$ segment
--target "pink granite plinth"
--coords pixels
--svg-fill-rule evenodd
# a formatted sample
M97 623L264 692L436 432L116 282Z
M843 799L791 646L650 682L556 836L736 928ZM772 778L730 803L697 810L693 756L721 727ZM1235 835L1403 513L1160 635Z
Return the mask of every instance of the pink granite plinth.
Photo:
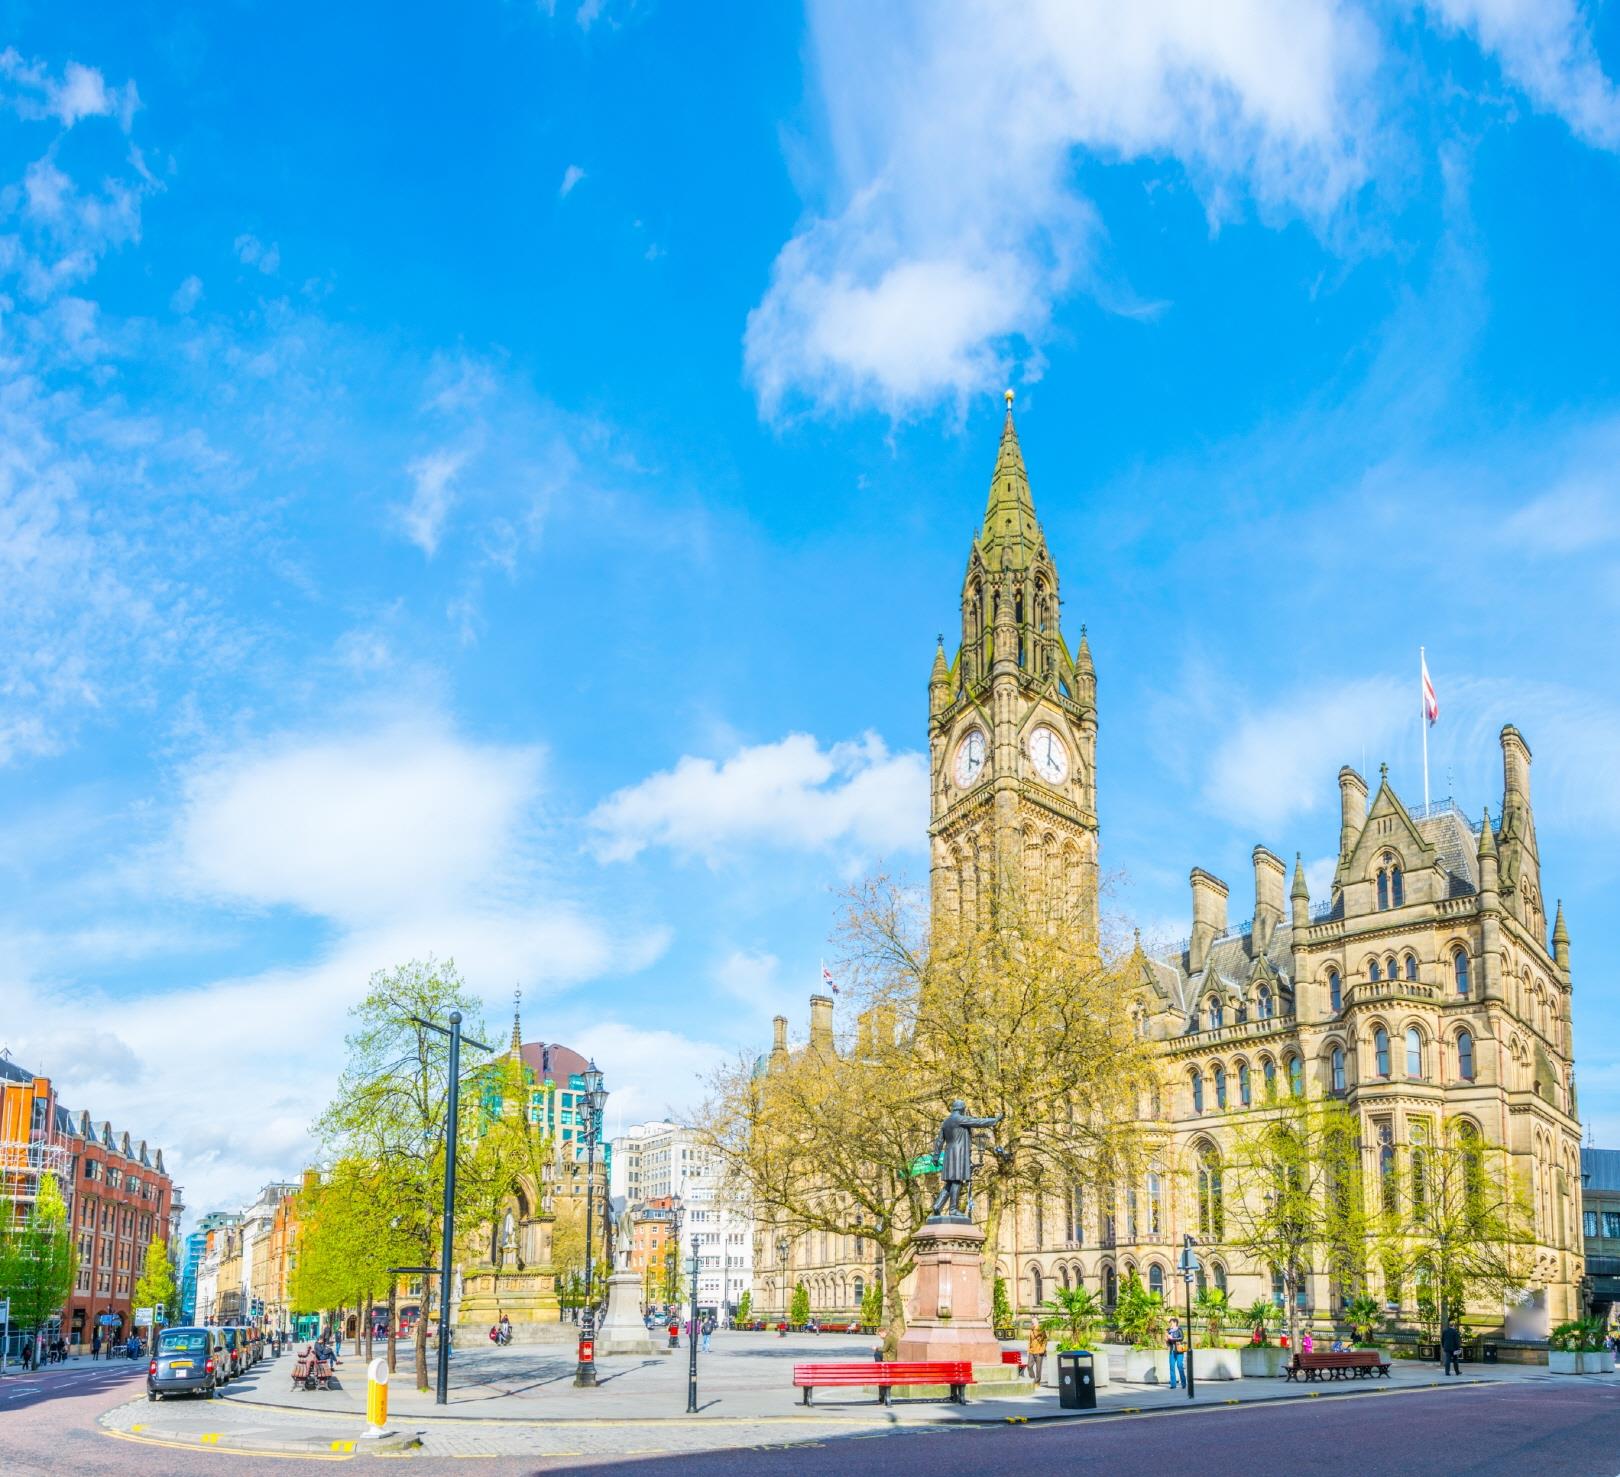
M897 1358L902 1362L952 1360L999 1364L1001 1350L989 1322L990 1304L983 1290L982 1257L985 1232L968 1221L941 1220L925 1222L916 1235L915 1291L910 1304L907 1327L899 1343Z

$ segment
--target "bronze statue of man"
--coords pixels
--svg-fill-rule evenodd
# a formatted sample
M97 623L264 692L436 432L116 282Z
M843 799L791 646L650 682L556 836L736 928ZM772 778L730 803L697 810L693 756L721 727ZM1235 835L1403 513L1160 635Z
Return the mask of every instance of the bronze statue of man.
M955 1100L937 1135L933 1152L940 1160L942 1187L932 1207L931 1215L937 1217L948 1206L947 1215L954 1217L960 1216L959 1201L970 1184L972 1175L972 1133L973 1129L993 1127L1002 1121L1002 1115L986 1118L978 1118L967 1115L963 1100Z

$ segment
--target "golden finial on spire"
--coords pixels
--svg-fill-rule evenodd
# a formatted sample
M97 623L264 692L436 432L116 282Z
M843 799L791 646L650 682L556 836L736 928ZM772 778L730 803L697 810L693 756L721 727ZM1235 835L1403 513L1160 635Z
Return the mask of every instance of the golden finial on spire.
M1007 388L1004 393L1004 397L1007 407L1010 412L1014 399L1014 392L1012 388Z
M511 1053L516 1056L521 1053L521 1034L520 1017L521 987L515 987L513 996L514 1002L514 1015L510 1046Z

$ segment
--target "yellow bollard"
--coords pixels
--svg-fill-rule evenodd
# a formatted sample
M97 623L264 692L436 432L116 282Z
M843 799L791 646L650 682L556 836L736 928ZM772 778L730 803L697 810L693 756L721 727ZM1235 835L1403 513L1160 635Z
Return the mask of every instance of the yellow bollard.
M389 1377L386 1359L376 1358L368 1367L367 1412L367 1428L364 1434L367 1438L376 1438L386 1434Z

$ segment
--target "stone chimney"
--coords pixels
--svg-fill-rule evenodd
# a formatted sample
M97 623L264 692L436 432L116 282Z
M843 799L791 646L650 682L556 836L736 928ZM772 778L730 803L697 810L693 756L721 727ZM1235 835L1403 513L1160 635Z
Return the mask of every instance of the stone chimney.
M1505 725L1501 731L1500 740L1503 756L1504 809L1506 810L1508 798L1516 796L1528 806L1531 798L1530 777L1531 754L1519 731L1513 725Z
M1254 951L1258 954L1266 949L1284 917L1284 884L1287 870L1283 861L1264 847L1256 845L1252 854L1254 877L1254 909L1252 933Z
M787 1034L788 1022L786 1016L778 1014L773 1019L773 1044L771 1054L772 1061L786 1059L788 1054L787 1047Z
M1202 971L1207 961L1211 943L1226 932L1228 888L1225 883L1203 869L1194 867L1190 875L1193 910L1193 918L1189 949L1189 972L1195 974Z
M1341 830L1340 857L1341 861L1349 856L1358 839L1366 819L1368 789L1365 780L1351 767L1343 766L1338 774L1341 797Z
M813 1049L830 1052L833 1048L833 1002L830 996L815 994L810 997L810 1044Z

